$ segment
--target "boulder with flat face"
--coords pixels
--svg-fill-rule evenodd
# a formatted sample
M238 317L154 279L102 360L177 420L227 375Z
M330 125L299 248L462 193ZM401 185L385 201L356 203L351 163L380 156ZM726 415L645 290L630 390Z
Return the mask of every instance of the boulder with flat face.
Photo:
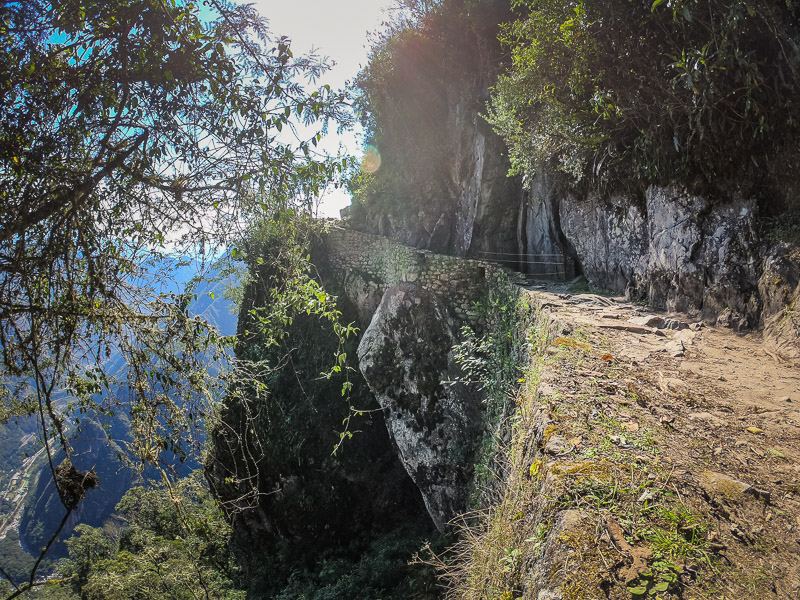
M759 282L759 292L764 305L762 316L764 331L763 337L765 349L776 357L789 362L800 362L800 248L786 242L773 247L764 262L764 269Z
M404 283L387 289L376 312L359 345L359 367L370 388L383 409L388 431L395 443L402 463L420 491L433 522L441 531L450 519L466 508L466 496L473 463L472 459L482 423L480 393L473 384L463 382L451 349L457 341L455 320L441 301L415 284Z

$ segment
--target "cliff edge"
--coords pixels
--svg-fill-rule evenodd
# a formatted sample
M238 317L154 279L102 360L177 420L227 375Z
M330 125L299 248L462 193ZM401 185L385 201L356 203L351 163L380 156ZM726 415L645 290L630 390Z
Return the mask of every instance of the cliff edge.
M511 422L512 438L504 451L503 474L495 500L480 517L462 520L462 542L443 562L453 598L479 598L482 590L496 589L500 598L546 599L625 598L795 598L800 590L800 381L797 366L765 351L758 333L743 335L679 314L656 313L618 298L584 294L575 295L543 287L526 290L522 299L534 306L537 316L531 331L536 349L526 370Z

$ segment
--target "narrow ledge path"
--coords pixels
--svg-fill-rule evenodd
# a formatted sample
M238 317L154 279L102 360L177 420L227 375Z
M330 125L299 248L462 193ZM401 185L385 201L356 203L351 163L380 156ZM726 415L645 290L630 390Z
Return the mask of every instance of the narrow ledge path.
M525 463L512 465L512 471L529 471L533 484L525 495L530 523L551 522L563 548L556 551L554 539L526 555L519 574L524 598L631 598L800 599L800 368L764 352L758 332L741 334L675 314L666 314L616 298L590 294L570 294L560 285L542 284L522 288L550 332L542 353L535 387L521 393L522 437L528 436L527 450L510 453Z

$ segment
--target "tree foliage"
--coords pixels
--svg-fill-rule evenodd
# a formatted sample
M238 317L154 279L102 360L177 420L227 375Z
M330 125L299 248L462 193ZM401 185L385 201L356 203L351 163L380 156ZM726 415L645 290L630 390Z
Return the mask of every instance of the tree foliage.
M292 226L275 222L256 227L239 249L250 269L241 304L234 359L237 369L212 419L207 421L205 473L215 497L232 522L234 554L246 573L249 598L343 598L354 596L373 598L428 598L432 581L424 574L407 569L408 558L432 529L418 491L395 455L380 409L360 374L354 371L357 341L352 325L340 325L356 318L356 309L345 301L332 305L333 293L338 293L334 275L326 272L324 248L315 242L314 232L292 220ZM286 284L294 278L309 279L317 292L305 297L287 293ZM288 253L282 241L287 234L294 240ZM311 267L304 257L310 250L317 266Z
M512 57L511 69L499 79L492 100L490 120L507 141L516 172L532 174L543 165L566 174L569 181L628 188L678 181L702 187L722 186L727 179L742 183L762 169L796 134L800 116L800 32L795 2L766 0L578 0L514 0L517 18L505 28L502 37Z
M228 544L230 529L203 482L201 474L197 472L191 476L181 480L173 487L161 486L154 488L135 487L128 491L117 506L117 520L100 529L79 524L75 536L68 541L69 558L61 560L58 570L59 582L47 586L35 597L46 598L79 598L83 600L149 599L226 600L244 599L244 592L237 589L234 580L238 575L232 562Z
M4 115L0 133L0 341L2 356L0 419L31 413L39 420L52 476L69 516L95 476L71 468L69 437L87 413L126 412L131 426L133 458L157 464L166 452L180 456L206 414L218 382L208 376L208 362L221 358L226 342L190 311L191 295L180 293L170 278L187 257L203 261L234 249L251 223L294 215L302 219L310 198L346 165L316 154L315 148L329 119L344 120L345 99L326 86L313 90L313 80L326 68L318 59L294 57L286 39L270 39L265 22L251 7L210 0L203 10L189 0L27 0L6 2L0 8L0 100ZM298 296L316 293L308 278L294 278L283 288ZM318 124L303 138L293 123ZM63 465L53 463L57 447L66 452ZM17 591L34 585L35 572Z
M360 172L352 178L355 203L379 205L384 213L417 216L418 211L430 206L431 200L452 199L455 193L451 170L453 161L453 121L454 105L472 108L480 106L499 62L497 36L499 25L510 14L507 0L476 1L472 0L400 0L388 29L374 43L367 65L355 80L356 106L368 135L368 141L380 150L381 168L375 173Z

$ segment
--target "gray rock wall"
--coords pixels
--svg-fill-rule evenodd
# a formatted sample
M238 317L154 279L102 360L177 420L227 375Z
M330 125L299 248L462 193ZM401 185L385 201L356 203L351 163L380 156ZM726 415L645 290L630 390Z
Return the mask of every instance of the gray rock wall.
M450 519L466 509L466 496L474 462L474 453L484 424L482 396L474 384L464 383L452 349L459 340L459 328L466 323L479 330L482 312L475 309L475 303L486 299L491 287L510 286L505 269L480 261L441 255L400 245L385 238L335 227L325 235L321 246L316 252L314 260L327 262L327 274L356 306L364 332L358 348L359 368L372 392L383 409L386 425L402 464L417 486L434 524L442 531Z
M678 186L650 186L641 199L618 194L604 197L594 192L583 197L561 192L551 185L546 174L540 174L532 181L530 204L527 210L527 245L541 252L561 251L572 256L587 279L597 287L646 301L660 309L681 312L738 330L763 328L765 347L777 357L792 361L800 361L800 249L789 243L772 244L759 234L759 215L756 201L738 196L713 201L690 193Z
M638 287L646 272L648 260L648 251L647 247L648 233L646 217L643 211L623 197L615 196L605 199L595 194L591 194L583 201L571 196L558 199L553 208L557 213L563 236L571 245L585 276L597 287L621 292Z
M649 187L641 200L620 194L607 196L591 192L585 197L559 192L541 183L547 176L540 176L533 182L527 232L528 245L547 251L557 248L572 256L590 283L597 287L647 301L657 308L681 312L711 320L721 319L736 330L758 326L760 315L758 287L761 270L761 248L756 233L757 208L754 201L738 198L714 203L677 187Z
M385 188L394 190L398 197L396 202L360 205L346 212L351 226L369 233L385 236L399 243L440 253L481 258L487 253L514 255L520 253L519 210L524 195L520 177L507 177L510 166L503 140L493 131L482 115L492 79L461 81L449 88L446 117L437 123L436 131L429 131L445 148L440 159L440 166L429 173L400 173L401 184L390 178L384 182ZM423 146L431 143L428 138L418 141ZM397 135L414 135L406 130Z
M451 104L447 129L451 134L452 160L450 166L448 186L451 190L456 210L445 216L455 220L454 254L461 256L472 256L481 257L484 253L515 254L520 251L517 230L519 214L516 208L524 197L520 178L509 178L507 174L510 166L506 157L504 144L469 101L462 99L458 103Z

